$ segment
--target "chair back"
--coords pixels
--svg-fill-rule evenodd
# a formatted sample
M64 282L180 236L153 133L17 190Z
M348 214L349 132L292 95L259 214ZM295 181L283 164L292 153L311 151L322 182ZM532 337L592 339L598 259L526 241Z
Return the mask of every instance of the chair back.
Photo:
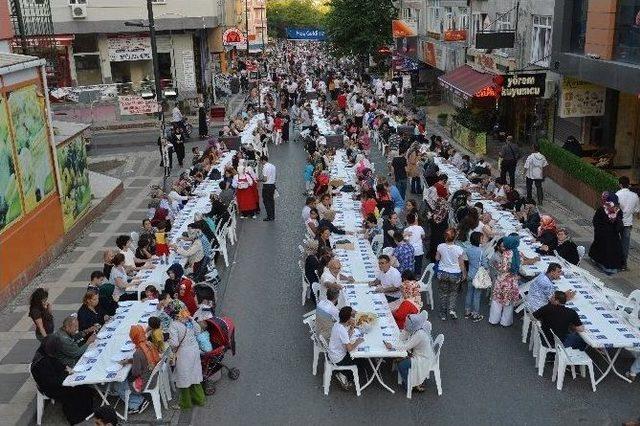
M570 358L569 356L564 345L557 335L551 330L553 337L556 349L556 351L561 351L569 360Z
M379 256L382 251L383 245L383 236L381 233L376 235L373 239L371 244L372 250L376 256Z
M433 280L434 275L434 263L429 263L425 268L421 278L420 277L420 282L426 285L427 286L431 284ZM428 274L428 279L427 277Z
M321 287L319 283L318 282L314 282L310 284L311 289L316 299L316 304L320 299L320 295ZM305 275L305 279L306 281L306 277Z
M439 334L434 341L432 345L435 358L435 365L438 365L441 351L443 344L444 340L444 336L443 334Z
M579 245L578 247L577 245L577 250L579 258L578 265L579 265L582 260L585 256L586 254L586 250L585 246L581 245Z
M542 328L542 324L532 315L532 325L537 329L539 338L540 338L540 341L543 345L544 346L548 348L552 348L554 347L549 340L544 332Z
M168 349L162 355L162 356L158 362L154 367L148 380L143 391L141 392L145 393L149 392L157 387L158 383L159 373L163 366L168 360Z
M320 335L315 335L315 336L321 347L325 353L326 360L330 363L330 364L335 365L330 359L328 355L328 344L325 339L324 336Z
M130 237L133 243L133 244L137 246L139 239L139 233L135 231L133 231L130 233Z
M299 259L298 262L299 269L304 273L304 263L302 259Z

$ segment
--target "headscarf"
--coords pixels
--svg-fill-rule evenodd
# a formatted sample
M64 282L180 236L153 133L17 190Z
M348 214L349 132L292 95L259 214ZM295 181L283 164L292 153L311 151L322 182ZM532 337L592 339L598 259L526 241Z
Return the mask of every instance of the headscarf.
M304 248L307 255L311 255L316 254L318 250L319 244L318 240L313 239L315 240L311 240L307 243L306 243Z
M510 271L514 274L518 274L520 269L520 254L518 248L520 240L518 236L507 236L502 239L502 243L505 249L512 251L512 257Z
M603 208L608 217L611 221L615 220L617 216L619 208L617 206L619 202L617 195L612 192L606 191L602 193L601 198Z
M179 282L184 274L184 270L182 266L178 263L174 263L167 269L167 273L168 275L170 271L174 272L176 281Z
M177 319L181 314L181 312L186 312L188 315L188 311L185 304L181 300L174 299L164 308L164 312L173 320Z
M147 340L146 333L144 327L136 324L131 326L129 334L130 339L135 345L137 349L141 350L144 354L146 359L150 366L154 366L158 363L160 359L160 355L156 347Z
M557 231L557 226L555 221L552 216L548 215L542 215L540 219L540 225L538 229L538 233L539 237L544 231L551 231L555 234Z
M430 335L432 327L431 323L428 320L428 313L424 310L420 312L421 313L408 315L405 324L405 329L411 336L420 330L424 330L428 335Z

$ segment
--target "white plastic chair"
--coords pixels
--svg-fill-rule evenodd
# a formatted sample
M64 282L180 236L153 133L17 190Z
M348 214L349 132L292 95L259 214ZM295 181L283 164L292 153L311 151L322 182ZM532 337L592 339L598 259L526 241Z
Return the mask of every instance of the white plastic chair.
M137 246L139 239L139 233L135 231L133 231L130 233L130 237L134 246Z
M46 400L50 400L52 405L55 404L55 400L52 399L40 392L31 372L31 363L29 366L29 372L36 388L36 405L37 413L36 411L37 419L36 425L42 425L42 418L44 410L44 405Z
M302 306L304 306L305 305L310 286L306 277L305 271L304 264L302 260L298 260L298 265L301 272L301 280L302 294L301 298L302 302Z
M434 271L434 263L429 263L426 267L421 277L419 282L420 286L420 292L428 294L428 302L432 309L434 309L434 301L432 285L433 279L435 274ZM426 277L428 273L428 278Z
M172 379L172 373L168 361L170 353L170 349L166 349L164 353L160 362L163 363L160 370L160 377L161 395L165 401L170 401L172 400L172 391L176 391L175 384ZM168 403L165 402L165 408Z
M221 253L224 259L225 265L227 268L229 265L229 261L227 248L228 228L228 224L224 224L219 228L215 234L218 243L218 247L212 249L212 253Z
M236 201L235 203L235 199L229 206L228 210L230 217L228 224L228 231L229 241L233 246L237 241L237 215L238 211Z
M540 322L537 320L533 319L532 324L533 324L533 328L537 333L536 338L539 341L533 345L538 347L537 357L537 361L538 375L542 377L544 373L544 367L546 362L546 358L548 353L556 353L556 348L549 341L547 337L543 331Z
M436 338L433 343L433 347L434 359L430 367L429 374L426 379L430 378L431 372L433 372L435 378L438 395L441 396L442 394L441 376L440 367L440 354L444 339L444 334L439 334ZM411 373L411 369L410 367L407 377L407 387L406 398L411 399L413 387L417 385L410 382ZM401 379L400 374L398 372L398 384L401 384Z
M527 343L527 340L531 326L531 320L532 316L526 301L525 300L522 304L524 310L522 330L521 335L522 339L522 343Z
M515 303L517 303L517 305L514 310L515 314L523 311L525 306L525 301L527 297L531 284L533 280L529 280L518 287L519 292L521 297L519 301Z
M596 392L596 386L593 363L592 359L583 351L571 348L566 348L558 337L554 333L553 335L556 349L556 358L554 362L554 369L552 381L557 380L556 386L558 390L562 390L564 378L567 366L570 366L572 370L572 375L574 379L576 378L574 366L579 366L582 377L586 377L586 368L588 368L593 392Z
M355 365L338 366L329 359L328 352L328 345L323 336L318 336L318 340L324 353L325 363L324 363L323 386L324 394L328 395L333 372L336 371L351 371L353 375L355 388L357 397L361 395L361 391L357 366Z
M578 246L577 247L577 251L579 256L579 260L577 265L575 266L579 266L582 260L585 256L586 254L586 250L585 246L580 245Z
M317 373L317 369L319 358L321 353L325 353L324 349L317 337L315 329L315 323L316 319L315 310L314 310L312 315L307 316L303 321L310 329L310 338L312 342L313 346L313 351L312 374L315 376Z
M383 247L383 242L384 242L382 233L378 233L372 240L371 244L372 250L377 257L381 254Z
M165 408L166 410L168 408L167 403L163 396L161 396L162 380L160 373L162 368L165 363L165 358L163 357L155 366L144 388L141 393L146 393L150 395L157 421L158 420L162 419L162 409L161 402L164 402ZM124 408L124 420L127 421L128 415L128 404L131 393L130 387L128 387L125 393Z

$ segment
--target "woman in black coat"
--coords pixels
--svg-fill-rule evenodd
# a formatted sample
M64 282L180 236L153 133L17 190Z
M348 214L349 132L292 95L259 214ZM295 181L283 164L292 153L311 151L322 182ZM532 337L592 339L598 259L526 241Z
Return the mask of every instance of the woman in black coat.
M93 413L93 391L90 386L82 385L72 387L62 386L63 382L72 370L61 363L56 357L60 344L60 339L55 335L49 335L44 340L34 356L31 366L31 373L36 383L39 392L61 404L66 420L72 425L80 423Z
M594 240L590 248L589 253L590 258L607 274L617 273L622 266L622 253L621 234L623 229L622 214L617 202L617 198L614 193L605 192L602 196L602 205L596 210L593 218L594 234Z

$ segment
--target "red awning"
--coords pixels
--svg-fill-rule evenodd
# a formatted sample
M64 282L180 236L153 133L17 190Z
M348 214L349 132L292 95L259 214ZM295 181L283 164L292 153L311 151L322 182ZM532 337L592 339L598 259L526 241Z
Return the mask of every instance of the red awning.
M493 79L496 75L489 73L482 73L474 69L468 65L464 65L448 73L438 77L440 85L455 92L466 99L474 97L488 97L497 95Z

